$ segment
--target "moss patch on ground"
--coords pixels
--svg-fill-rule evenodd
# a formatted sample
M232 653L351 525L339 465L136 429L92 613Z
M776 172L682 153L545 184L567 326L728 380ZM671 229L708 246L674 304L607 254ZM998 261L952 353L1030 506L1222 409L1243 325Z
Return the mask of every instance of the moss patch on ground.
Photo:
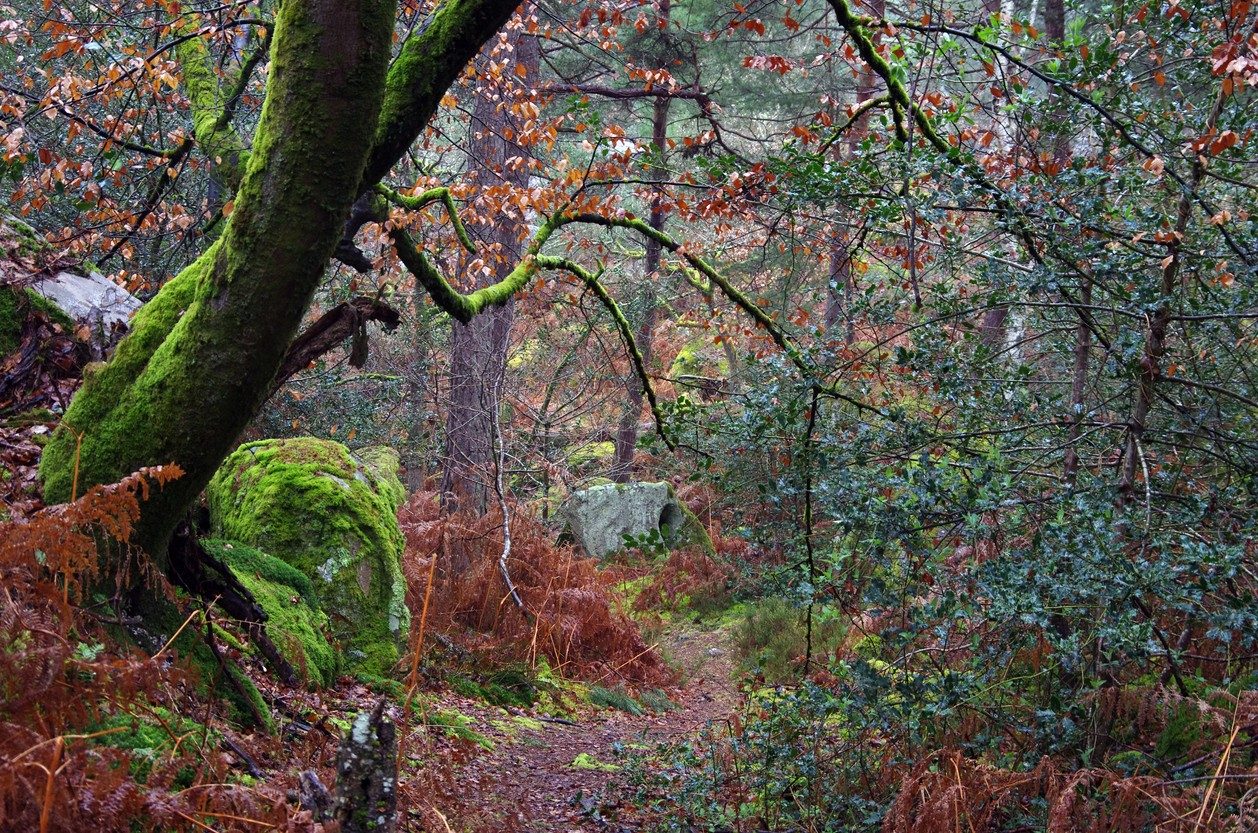
M134 714L120 713L107 716L92 731L100 734L90 741L95 745L119 749L130 753L130 773L137 781L144 782L162 756L173 755L183 748L201 745L203 740L210 749L218 745L218 733L163 707L153 707L148 714Z
M310 437L252 442L241 446L220 467L208 489L214 535L243 543L283 560L307 578L350 670L387 678L392 670L410 625L400 560L404 542L395 515L405 493L397 474L397 456L392 450L375 448L356 455L339 443Z
M621 767L617 765L600 761L591 754L582 752L578 754L568 766L572 769L579 770L610 772L617 772L621 770Z

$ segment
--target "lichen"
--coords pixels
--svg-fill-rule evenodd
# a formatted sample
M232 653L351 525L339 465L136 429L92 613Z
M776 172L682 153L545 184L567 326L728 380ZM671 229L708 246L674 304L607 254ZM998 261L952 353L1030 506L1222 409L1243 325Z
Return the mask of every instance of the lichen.
M320 609L329 617L329 629L343 650L348 670L387 677L399 657L399 648L409 628L409 612L404 603L405 586L400 565L403 540L395 515L405 493L384 452L369 452L370 465L340 444L311 437L246 443L226 460L208 487L213 534L255 547L285 562L310 580Z
M329 620L319 609L314 585L305 575L282 560L242 544L221 540L207 539L200 542L207 551L227 564L237 578L267 615L267 634L285 658L312 687L323 687L333 683L339 669L338 657L324 635Z

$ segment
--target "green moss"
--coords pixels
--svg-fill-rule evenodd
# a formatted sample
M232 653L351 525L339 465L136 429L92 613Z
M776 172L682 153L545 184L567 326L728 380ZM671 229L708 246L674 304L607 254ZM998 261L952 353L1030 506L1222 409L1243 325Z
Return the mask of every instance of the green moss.
M128 334L117 346L109 364L96 364L85 371L83 383L41 458L40 471L48 503L64 502L70 499L76 455L79 463L80 483L87 485L114 482L150 461L143 452L148 443L125 427L126 419L108 419L118 407L146 412L144 401L133 402L126 392L145 371L155 354L191 305L198 285L207 275L219 248L216 242L200 257L162 287L161 291L132 317ZM76 433L86 428L93 430L79 449Z
M107 717L91 729L91 733L104 732L90 741L94 745L124 750L130 753L130 772L133 778L142 783L147 779L155 764L165 756L177 754L178 750L187 750L190 745L199 745L204 737L210 749L218 745L218 734L201 724L162 707L153 707L148 714L115 714ZM191 782L192 771L186 775L182 772L175 782L175 787L187 787ZM187 783L178 783L186 777Z
M203 539L200 543L211 554L227 564L237 573L248 573L270 582L285 585L297 591L310 607L318 610L318 602L313 583L302 572L280 559L243 544L215 539Z
M339 669L338 657L324 635L328 619L318 608L311 581L285 562L249 547L231 542L210 539L201 542L207 551L227 563L237 578L267 614L267 633L282 655L311 686L323 687L334 683Z
M215 163L213 175L230 192L239 187L248 159L248 153L240 136L222 118L226 102L205 41L198 35L178 41L174 51L178 58L192 115L194 137L202 153Z
M145 624L139 632L111 626L107 629L116 640L127 642L134 641L151 654L163 648L172 649L193 672L197 691L207 697L224 701L230 707L232 720L241 726L255 726L272 735L276 730L270 708L252 681L229 656L217 657L206 642L204 622L198 615L188 620L189 613L181 605L173 603L164 594L149 594L140 598L131 609ZM172 643L170 637L178 631Z
M526 730L534 732L540 732L544 730L545 726L540 720L523 715L512 715L511 720L517 726Z
M47 408L33 408L17 414L7 419L2 423L5 428L20 428L57 422L57 415Z
M621 770L620 766L613 764L600 761L590 754L582 752L578 754L568 766L570 769L607 772L617 772Z
M28 256L40 253L50 252L52 247L33 226L15 217L3 214L0 218L0 229L15 234L17 238L16 253L20 256Z
M729 376L729 364L724 354L715 350L712 341L707 338L696 338L686 343L678 353L669 369L669 375L674 377L699 375L723 378Z
M76 327L76 322L57 305L29 286L25 291L26 299L34 309L46 315L50 320L64 328L69 332L73 332Z
M580 468L589 464L603 464L611 461L615 453L615 444L610 441L603 441L584 444L577 447L566 455L566 463L573 468Z
M405 493L396 474L396 455L373 449L363 461L336 442L312 438L258 441L243 445L225 461L208 488L214 534L251 545L286 562L310 580L320 609L329 617L330 631L343 649L348 669L385 678L391 672L409 627L409 613L404 602L405 587L400 564L403 541L395 513Z
M428 725L440 727L447 736L478 745L491 752L496 746L494 741L472 728L475 724L474 719L455 710L449 709L440 709L427 714L427 721Z
M692 546L700 548L709 556L716 557L716 548L705 526L695 513L682 501L676 498L674 491L670 484L669 489L670 505L661 521L661 531L665 541L671 549L679 549Z
M525 671L517 668L509 668L494 672L478 682L464 675L454 675L449 680L451 687L457 692L467 697L482 700L492 705L503 706L532 707L538 700L543 689L550 687Z
M17 294L9 287L0 287L0 356L8 355L18 348L20 341L23 318L19 306Z
M19 347L22 332L30 307L40 312L69 332L73 332L75 327L73 320L54 304L29 287L21 290L3 285L0 289L0 356L8 355Z

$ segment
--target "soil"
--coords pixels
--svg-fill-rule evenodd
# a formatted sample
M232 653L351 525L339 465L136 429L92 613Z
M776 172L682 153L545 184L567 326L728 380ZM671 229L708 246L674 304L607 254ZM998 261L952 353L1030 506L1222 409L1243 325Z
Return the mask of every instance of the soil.
M657 744L695 736L706 724L723 721L735 708L740 696L732 681L733 663L725 631L707 631L692 625L675 627L662 638L668 654L681 669L681 688L670 695L677 709L637 716L614 710L594 711L565 722L545 722L541 731L517 732L514 737L499 738L493 751L480 754L461 766L453 778L464 792L459 805L479 808L480 822L448 817L451 829L487 829L555 833L633 830L637 828L628 817L609 822L605 817L618 815L616 807L628 805L620 799L614 771L572 766L579 756L586 762L615 766L625 749L654 748Z

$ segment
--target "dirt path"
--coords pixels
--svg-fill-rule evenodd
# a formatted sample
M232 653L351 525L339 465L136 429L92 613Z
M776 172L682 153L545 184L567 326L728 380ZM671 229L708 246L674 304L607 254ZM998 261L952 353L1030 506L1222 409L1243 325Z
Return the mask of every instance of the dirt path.
M664 741L695 735L708 722L722 719L732 711L739 698L732 681L732 661L726 633L701 630L692 626L673 630L664 637L670 653L682 665L684 687L674 698L679 708L663 713L637 716L610 710L593 713L572 725L547 722L541 731L531 732L480 757L468 767L487 776L469 779L463 783L486 785L479 800L496 806L504 828L535 833L559 833L618 830L593 819L588 811L613 778L612 772L572 766L580 755L589 763L610 764L617 760L616 747L633 744L651 746Z

